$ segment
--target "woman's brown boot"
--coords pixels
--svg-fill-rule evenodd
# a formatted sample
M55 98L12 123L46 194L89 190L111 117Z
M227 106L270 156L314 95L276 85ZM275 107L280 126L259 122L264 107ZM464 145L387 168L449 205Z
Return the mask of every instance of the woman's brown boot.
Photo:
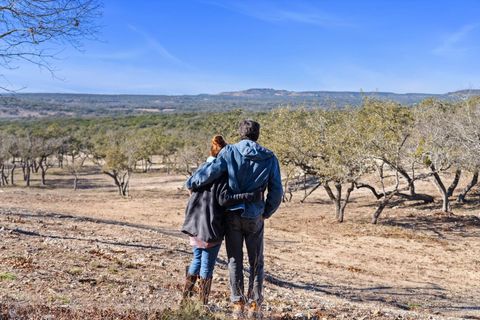
M194 275L187 275L186 278L183 293L183 299L189 298L193 296L194 290L193 291L198 276Z
M210 293L212 280L211 276L210 278L203 279L205 278L200 278L199 283L199 289L200 293L199 298L200 302L204 305L206 305L208 304L208 300Z
M185 282L183 292L183 297L182 301L193 296L194 291L194 287L196 282L198 278L198 275L192 275L188 273L188 267L187 265L186 271Z

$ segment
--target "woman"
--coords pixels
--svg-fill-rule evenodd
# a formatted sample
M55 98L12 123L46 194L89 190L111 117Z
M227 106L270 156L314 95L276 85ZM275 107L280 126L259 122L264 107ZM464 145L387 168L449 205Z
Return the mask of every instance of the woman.
M193 258L191 264L187 268L185 284L183 292L183 300L192 296L195 283L199 278L200 300L203 304L207 304L210 291L215 262L225 233L224 225L225 211L225 207L244 202L259 201L262 196L261 190L252 193L232 194L228 193L228 179L226 175L221 177L208 186L193 191L187 205L184 224L182 228L182 232L190 235L190 243L193 247ZM213 161L218 154L227 144L222 136L217 135L213 137L211 144L210 155L207 159L207 163Z

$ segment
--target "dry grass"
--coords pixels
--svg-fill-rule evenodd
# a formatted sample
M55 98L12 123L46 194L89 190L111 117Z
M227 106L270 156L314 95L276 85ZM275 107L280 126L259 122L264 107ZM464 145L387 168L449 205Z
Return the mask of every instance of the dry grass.
M70 189L70 177L54 170L51 176L61 187L33 188L11 187L0 189L2 204L0 211L0 298L2 316L14 309L18 314L31 314L31 318L51 313L58 319L94 318L145 319L177 314L184 267L190 259L190 246L179 231L188 194L182 189L183 177L162 175L157 173L135 175L132 181L132 198L120 199L107 177L93 173L84 176L80 183L85 187L75 192ZM410 203L394 208L387 208L377 225L369 224L370 216L374 209L372 196L365 192L353 192L344 224L334 222L333 209L324 193L320 189L305 203L286 203L266 224L266 270L265 309L270 318L289 319L300 313L321 319L345 318L382 319L416 319L446 316L480 318L480 274L476 271L480 265L480 221L476 203L454 208L454 215L440 214L435 206ZM217 317L228 317L228 290L224 248L216 272L211 301ZM428 183L420 183L419 191L435 194L433 187Z

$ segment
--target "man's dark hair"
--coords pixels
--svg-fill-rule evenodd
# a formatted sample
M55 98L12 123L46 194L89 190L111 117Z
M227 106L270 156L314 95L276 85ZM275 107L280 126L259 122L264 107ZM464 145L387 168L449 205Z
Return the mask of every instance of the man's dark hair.
M257 141L259 137L260 129L260 125L258 122L248 119L241 121L239 125L239 132L241 139L248 139L253 141Z

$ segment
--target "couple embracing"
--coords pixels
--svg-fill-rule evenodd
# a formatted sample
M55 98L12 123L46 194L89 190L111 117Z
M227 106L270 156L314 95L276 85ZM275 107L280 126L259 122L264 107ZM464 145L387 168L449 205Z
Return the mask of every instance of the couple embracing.
M193 259L187 271L183 295L184 299L193 295L195 283L199 282L199 293L201 302L207 304L211 286L214 266L223 239L224 237L228 259L229 281L234 318L242 318L246 309L248 318L261 318L261 306L263 299L264 261L263 249L264 220L269 218L280 205L283 193L279 165L276 156L270 151L257 143L260 132L260 124L252 120L243 120L239 126L240 142L228 146L221 135L213 137L209 159L186 181L186 187L192 192L186 210L185 221L181 231L189 235L193 248ZM243 259L243 246L245 242L249 265L248 295L244 296Z

